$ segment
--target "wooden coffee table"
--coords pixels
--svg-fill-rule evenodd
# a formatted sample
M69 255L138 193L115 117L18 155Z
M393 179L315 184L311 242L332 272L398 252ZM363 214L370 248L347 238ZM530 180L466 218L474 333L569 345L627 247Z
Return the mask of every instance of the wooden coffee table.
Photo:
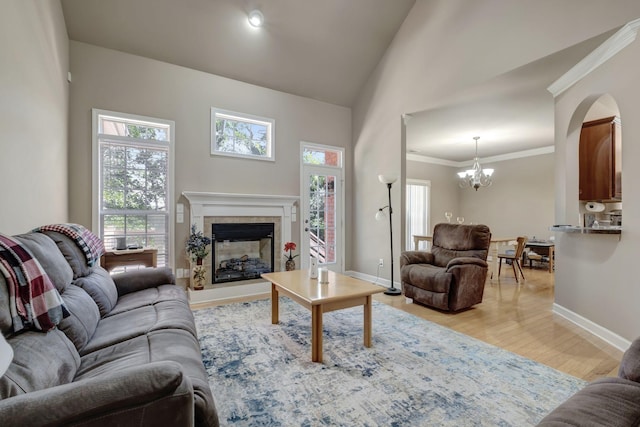
M364 347L371 347L372 299L373 294L383 292L385 288L357 279L329 271L329 284L320 284L317 279L310 279L308 270L293 270L295 271L267 273L260 275L272 283L271 299L272 303L272 324L279 324L279 293L285 295L311 311L312 317L312 362L322 362L323 313L361 305L364 306Z

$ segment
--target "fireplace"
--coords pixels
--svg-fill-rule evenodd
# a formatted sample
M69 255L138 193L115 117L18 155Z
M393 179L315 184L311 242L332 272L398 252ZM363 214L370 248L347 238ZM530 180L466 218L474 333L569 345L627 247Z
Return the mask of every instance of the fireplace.
M212 272L211 276L213 284L259 278L261 273L274 272L274 223L212 223Z

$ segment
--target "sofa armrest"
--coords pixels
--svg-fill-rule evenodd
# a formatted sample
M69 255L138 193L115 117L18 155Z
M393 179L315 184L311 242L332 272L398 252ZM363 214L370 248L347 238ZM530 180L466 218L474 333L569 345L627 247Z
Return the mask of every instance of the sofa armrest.
M118 295L121 296L132 292L167 284L175 284L175 278L170 268L146 268L113 275L112 277L118 290Z
M556 408L541 420L538 426L553 427L587 426L598 427L621 426L637 426L640 419L640 406L638 402L640 398L640 384L626 379L613 377L604 377L596 380L588 384Z
M183 373L180 365L174 362L155 362L144 365L37 391L0 400L0 425L47 426L64 426L78 423L84 425L159 425L192 426L194 421L193 408L193 389L189 378Z
M411 264L433 264L434 259L434 255L430 252L422 251L406 251L401 253L400 260L400 267Z
M640 382L640 338L636 338L625 352L622 358L618 373L619 377L638 382Z
M447 271L456 266L467 265L476 265L482 267L487 268L488 266L487 262L481 259L474 257L458 257L450 260L447 265L446 268Z

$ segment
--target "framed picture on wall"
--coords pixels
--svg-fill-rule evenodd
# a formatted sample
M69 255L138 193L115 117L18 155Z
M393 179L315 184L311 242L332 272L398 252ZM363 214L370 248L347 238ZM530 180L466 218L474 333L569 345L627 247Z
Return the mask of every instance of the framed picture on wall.
M585 213L584 216L584 227L587 228L592 228L594 223L596 220L596 214L594 213Z

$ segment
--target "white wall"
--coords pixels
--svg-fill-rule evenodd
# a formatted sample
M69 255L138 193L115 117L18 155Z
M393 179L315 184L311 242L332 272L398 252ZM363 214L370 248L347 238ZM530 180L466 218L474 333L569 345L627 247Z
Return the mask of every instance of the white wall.
M260 194L300 195L299 141L305 141L344 147L346 152L347 176L346 193L350 193L351 109L299 97L166 63L73 41L70 44L70 65L73 78L70 95L70 177L71 195L70 216L73 221L91 224L91 108L97 108L174 120L176 125L175 141L175 191L178 196L184 191ZM276 162L271 162L214 156L210 156L210 110L211 106L272 118L276 120ZM176 224L175 253L178 267L187 268L184 247L188 233L188 223ZM300 242L299 222L292 224L294 240ZM189 217L187 199L180 198L186 209L185 218Z
M549 231L549 227L554 224L554 154L534 156L492 163L482 163L482 167L490 167L495 169L492 186L481 188L477 191L470 189L461 189L461 211L467 220L488 225L492 231L492 235L498 237L524 236L548 239L553 233Z
M618 1L615 8L608 3L595 0L565 0L561 3L549 0L522 2L507 2L503 0L477 0L472 2L461 0L417 0L383 58L363 89L353 110L354 174L353 248L351 269L374 275L378 254L387 244L388 236L384 229L375 224L372 216L385 195L376 178L378 171L391 170L404 175L404 158L400 117L404 113L422 111L443 104L451 94L499 75L617 27L640 13L640 2L629 0ZM392 200L395 211L400 211L402 196L396 195ZM395 233L394 244L397 254L400 247L400 233ZM395 229L401 230L400 215L395 215ZM389 271L382 273L388 279Z
M465 223L484 224L489 226L493 236L499 237L524 236L549 239L553 234L548 229L554 223L554 154L541 155L489 163L481 162L482 166L494 168L493 184L489 187L483 187L476 191L471 188L462 188L458 186L457 168L407 160L407 178L432 180L431 195L432 202L431 206L432 224L445 221L444 213L446 209L453 212L453 217L464 216Z
M556 132L556 170L564 172L557 175L555 186L556 198L556 218L559 223L576 224L579 210L578 193L578 148L580 128L590 106L603 94L610 94L618 105L622 124L622 140L623 230L620 236L556 233L556 283L555 300L562 310L568 310L577 320L590 326L590 321L615 335L609 339L633 340L640 335L640 322L638 315L637 303L640 299L640 290L635 265L637 261L640 238L640 190L635 186L640 179L640 169L634 166L640 159L640 124L636 119L640 111L640 86L637 82L637 70L640 65L640 42L636 40L578 83L556 98L555 114Z
M68 67L68 39L61 7L58 0L23 0L0 2L0 123L0 198L3 208L0 217L0 232L7 234L22 233L40 225L67 221L68 211L67 167Z

